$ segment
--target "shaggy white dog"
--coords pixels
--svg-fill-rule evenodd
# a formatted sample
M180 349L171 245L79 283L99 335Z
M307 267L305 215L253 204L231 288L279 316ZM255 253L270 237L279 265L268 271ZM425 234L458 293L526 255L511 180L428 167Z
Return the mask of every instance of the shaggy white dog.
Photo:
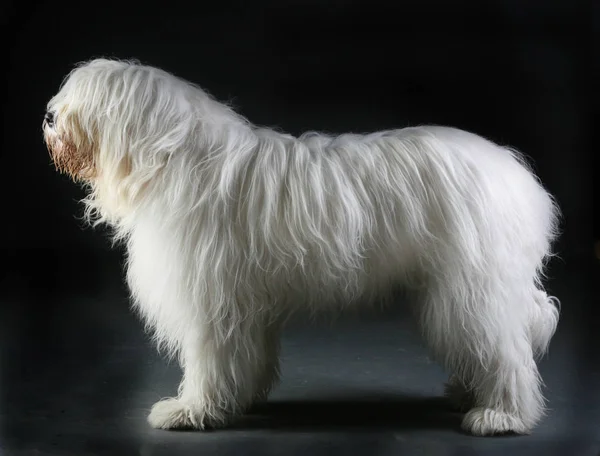
M98 59L75 68L49 103L42 130L56 167L87 185L86 214L93 221L114 226L116 239L125 241L128 249L127 279L136 305L161 346L179 357L184 373L178 396L155 403L148 420L155 428L220 427L267 395L278 378L279 339L283 324L294 311L337 312L385 298L398 283L413 293L417 320L433 355L451 374L447 392L466 411L462 428L479 435L530 431L543 415L544 403L535 358L546 350L558 322L557 302L542 291L541 277L556 231L558 208L517 152L458 129L431 126L334 137L313 132L296 137L254 126L201 89L162 70L132 62Z

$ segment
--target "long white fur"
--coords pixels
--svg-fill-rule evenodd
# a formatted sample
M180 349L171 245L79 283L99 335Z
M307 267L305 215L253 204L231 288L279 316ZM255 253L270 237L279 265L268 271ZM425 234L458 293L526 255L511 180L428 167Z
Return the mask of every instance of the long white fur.
M88 219L114 226L116 239L128 243L127 278L135 303L160 345L179 358L184 372L178 396L155 404L148 421L158 428L221 426L265 396L277 380L279 337L283 323L293 312L338 312L345 308L369 305L400 283L413 293L422 333L435 356L453 376L454 387L473 398L462 426L472 433L483 435L505 432L529 433L543 415L544 405L535 357L545 351L559 321L556 301L542 291L541 277L557 228L558 208L518 153L470 133L446 127L425 126L373 133L332 136L312 132L296 137L256 127L196 86L158 69L133 62L97 59L76 67L47 107L57 118L54 126L45 125L46 136L86 138L93 144L98 176L87 183L91 192L85 200Z

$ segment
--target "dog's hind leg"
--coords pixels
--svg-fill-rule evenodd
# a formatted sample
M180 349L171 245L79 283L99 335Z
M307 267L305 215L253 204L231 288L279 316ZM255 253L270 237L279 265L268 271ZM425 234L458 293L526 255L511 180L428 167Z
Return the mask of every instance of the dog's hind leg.
M533 300L535 304L531 306L530 329L530 338L534 355L539 356L543 355L547 350L548 346L557 326L559 317L559 303L557 299L546 294L546 292L534 287L533 292ZM474 392L466 386L466 382L462 381L457 375L452 374L445 385L444 392L450 403L453 408L459 411L465 412L472 408L475 404L475 399Z
M528 433L542 416L544 407L539 376L530 340L528 314L525 306L515 305L513 301L524 297L526 293L515 293L497 288L493 278L480 277L476 279L457 283L460 272L456 271L453 284L431 284L426 294L421 312L421 323L424 334L435 355L466 389L473 392L474 403L464 418L462 428L476 435L489 435L509 432Z

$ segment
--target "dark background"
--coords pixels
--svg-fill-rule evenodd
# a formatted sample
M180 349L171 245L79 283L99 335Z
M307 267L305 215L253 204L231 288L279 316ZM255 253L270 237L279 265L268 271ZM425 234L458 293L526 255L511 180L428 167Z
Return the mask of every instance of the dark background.
M1 191L2 271L0 294L2 388L0 449L58 451L77 440L79 451L107 452L112 433L100 426L74 436L61 429L77 422L109 420L124 413L106 397L116 388L124 398L135 394L145 358L162 366L127 307L127 293L122 284L122 250L111 246L103 229L84 229L80 221L82 189L54 171L42 140L41 125L46 103L75 63L99 56L138 59L199 84L219 99L229 101L254 123L275 126L296 135L308 129L332 132L362 132L421 124L444 124L463 128L519 149L529 157L545 186L557 199L563 213L562 234L556 248L559 257L551 262L548 289L562 291L564 321L558 351L571 360L573 376L578 378L576 402L592 413L584 419L563 409L562 421L596 423L594 428L576 426L581 432L548 431L547 447L554 449L570 435L570 444L582 443L581 455L597 443L600 426L596 337L598 260L594 258L594 239L600 240L598 210L593 210L592 185L598 152L592 147L593 115L598 113L597 63L592 2L535 0L449 1L299 1L287 0L184 2L96 1L5 2L1 9L4 34L3 134ZM368 455L382 450L375 443L365 441L350 448ZM54 386L71 377L83 377L78 388ZM172 376L158 395L171 394L177 373ZM72 416L66 420L60 401L71 404ZM299 357L311 351L310 342L296 350ZM157 454L146 442L137 452ZM144 352L136 356L126 351L133 346ZM475 444L467 440L458 444L464 450ZM157 398L139 400L147 408ZM52 430L40 431L49 421L54 423ZM503 453L513 447L488 447ZM116 359L123 359L116 369L109 366ZM374 339L364 332L364 345ZM144 426L142 412L136 426ZM307 446L298 454L311 454Z

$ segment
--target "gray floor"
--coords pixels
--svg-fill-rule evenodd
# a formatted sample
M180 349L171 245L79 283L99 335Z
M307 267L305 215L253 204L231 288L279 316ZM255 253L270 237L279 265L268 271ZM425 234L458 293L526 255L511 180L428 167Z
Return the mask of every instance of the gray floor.
M532 435L477 438L460 432L461 415L451 411L441 394L446 374L430 358L402 312L389 312L384 315L347 317L333 325L324 322L311 326L296 321L286 332L283 347L283 381L266 404L255 407L249 415L230 429L205 432L169 432L150 429L145 420L148 410L156 400L175 393L180 371L175 363L169 364L156 353L143 332L141 324L128 308L127 295L121 283L118 260L110 257L99 266L75 253L63 259L63 265L54 264L55 252L32 267L34 257L25 259L1 281L0 338L0 450L6 455L149 455L209 454L304 455L336 454L353 455L408 454L412 455L529 454L588 456L600 454L600 381L598 358L594 349L599 337L591 331L590 301L597 298L590 287L591 267L559 263L552 269L551 291L563 300L563 316L548 357L540 363L550 409L548 415Z

